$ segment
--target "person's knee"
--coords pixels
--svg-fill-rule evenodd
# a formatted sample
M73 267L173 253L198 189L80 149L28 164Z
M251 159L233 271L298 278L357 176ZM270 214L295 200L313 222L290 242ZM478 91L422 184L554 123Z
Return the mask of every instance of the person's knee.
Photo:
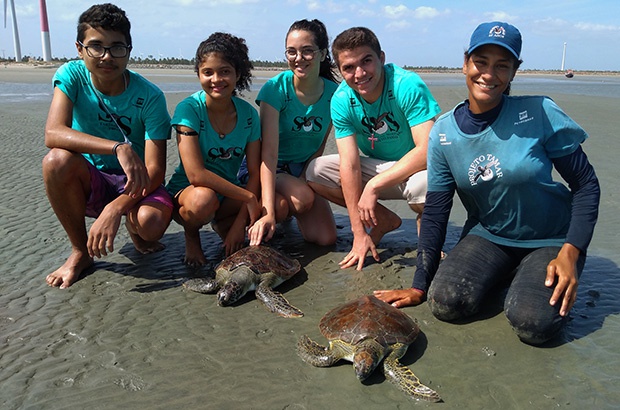
M212 191L204 189L197 189L199 188L193 190L191 194L184 201L182 205L182 215L185 220L188 217L196 221L203 221L203 224L209 222L213 217L213 216L218 209L220 204L216 196Z
M558 335L564 323L564 319L559 314L555 315L540 315L530 309L520 309L515 306L507 306L505 309L506 316L513 330L522 342L532 345L540 345L552 339Z
M432 314L439 320L450 322L459 320L472 314L473 309L469 307L470 304L463 298L458 289L449 289L446 287L433 286L432 284L428 291L427 301Z
M62 149L52 148L45 156L42 161L42 168L44 179L55 178L70 178L75 177L76 173L75 169L80 164L78 160L81 156L70 151Z

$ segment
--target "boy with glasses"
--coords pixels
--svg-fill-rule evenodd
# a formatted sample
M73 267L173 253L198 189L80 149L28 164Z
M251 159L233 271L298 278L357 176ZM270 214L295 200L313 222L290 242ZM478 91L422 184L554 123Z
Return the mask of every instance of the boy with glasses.
M54 92L45 129L45 145L51 149L43 160L43 175L47 196L54 211L70 240L72 251L65 263L45 279L49 285L66 288L76 281L85 270L93 265L95 257L102 257L113 251L113 242L124 214L126 218L126 226L136 248L142 254L161 250L164 246L159 242L171 220L172 208L171 198L163 187L166 161L166 145L170 135L170 119L163 93L154 85L141 76L126 69L131 49L130 23L123 10L111 4L93 5L81 15L78 22L76 47L81 60L71 61L59 67L53 78ZM86 230L85 216L96 218L89 231Z
M306 175L311 187L320 195L335 203L347 208L354 237L352 249L340 263L341 268L355 267L361 271L368 251L378 261L376 246L385 234L399 227L402 222L400 217L384 206L378 203L379 199L405 199L419 218L422 211L426 192L426 152L429 132L440 109L427 87L418 75L391 64L385 64L385 56L374 33L365 27L354 27L337 36L332 45L332 54L344 80L334 94L331 104L331 111L337 145L338 154L319 157L310 164ZM365 156L359 156L360 149Z

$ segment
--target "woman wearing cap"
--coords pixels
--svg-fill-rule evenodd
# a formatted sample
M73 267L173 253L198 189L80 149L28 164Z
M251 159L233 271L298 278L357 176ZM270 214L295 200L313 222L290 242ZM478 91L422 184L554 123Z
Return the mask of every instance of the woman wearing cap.
M398 307L420 304L427 296L432 313L440 320L455 321L471 316L479 311L482 300L500 284L510 283L503 307L509 322L521 340L534 345L541 344L557 335L575 301L579 279L598 214L600 190L596 175L580 145L588 135L550 99L542 96L508 96L510 85L520 64L521 35L515 26L501 22L490 22L479 25L471 36L470 46L464 56L463 71L468 89L468 98L438 120L431 131L428 152L428 188L418 247L417 267L411 289L375 291L377 297ZM460 240L443 262L438 265L455 190L466 208L468 217ZM569 189L552 179L553 167L568 184Z

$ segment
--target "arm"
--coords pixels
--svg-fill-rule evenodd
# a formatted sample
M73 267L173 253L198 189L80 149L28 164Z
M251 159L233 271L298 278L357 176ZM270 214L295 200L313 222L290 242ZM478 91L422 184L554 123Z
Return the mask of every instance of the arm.
M122 217L126 212L133 208L136 204L162 184L164 180L167 140L147 140L145 143L145 156L146 168L148 173L150 184L144 191L142 195L137 195L133 196L126 193L118 197L106 205L99 216L94 222L89 231L87 245L90 255L100 257L107 254L106 248L109 252L113 252L113 241L118 231Z
M332 123L330 123L326 131L323 141L321 145L318 149L306 162L301 174L300 173L300 178L304 179L305 181L305 176L306 170L310 162L316 158L317 158L323 155L327 142L329 136L333 127Z
M427 157L428 137L435 120L429 120L410 128L415 147L407 153L389 169L378 174L369 181L364 188L359 201L359 209L361 210L363 222L367 226L372 226L377 224L375 213L375 209L380 191L385 188L397 185L404 181L412 175L427 168Z
M73 116L73 102L65 95L63 91L56 87L53 96L45 128L45 143L48 148L59 148L74 152L107 155L112 155L116 141L98 137L75 130L71 128ZM131 196L137 197L146 193L145 191L150 184L149 177L144 163L129 145L122 145L117 148L116 152L120 165L127 176L126 193Z
M375 290L374 295L380 299L397 307L414 306L422 303L426 298L426 293L439 265L442 249L445 239L449 217L453 202L454 190L437 192L431 190L427 194L422 219L417 251L416 270L411 288L398 290Z
M356 269L361 270L363 266L366 255L370 251L376 261L379 261L379 256L375 246L360 216L358 205L362 192L362 181L361 168L357 144L355 135L351 135L346 137L337 139L337 146L340 159L340 169L341 183L344 200L350 220L352 232L354 236L353 247L346 257L340 263L341 268L346 268L357 265Z
M545 281L546 286L551 287L555 286L554 290L549 304L554 305L561 300L560 315L566 316L572 307L576 299L578 283L576 264L580 255L585 254L589 245L598 216L598 208L600 200L600 186L593 168L580 146L573 154L564 157L553 159L554 166L561 176L566 180L573 195L571 218L566 241L555 259L550 262L547 268L547 275Z
M279 145L279 111L272 106L265 102L261 102L260 109L261 133L262 139L260 173L262 216L256 223L252 225L248 231L248 235L250 240L250 245L259 245L264 238L266 242L274 235L276 222L275 215L275 184Z
M249 178L246 186L246 190L253 195L254 200L246 202L246 206L241 206L224 240L225 253L227 256L242 248L245 238L245 230L246 226L251 225L257 220L261 212L260 205L256 199L258 197L260 189L260 177L259 173L260 167L260 156L261 144L259 140L247 143L246 150L246 156Z

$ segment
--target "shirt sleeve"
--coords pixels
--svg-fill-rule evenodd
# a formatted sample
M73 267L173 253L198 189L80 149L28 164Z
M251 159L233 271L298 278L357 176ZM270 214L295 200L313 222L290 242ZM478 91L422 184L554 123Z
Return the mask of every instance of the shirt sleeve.
M594 170L582 148L578 146L576 151L569 155L552 160L557 171L568 184L573 196L571 214L571 219L566 239L566 242L570 243L580 249L583 254L585 254L593 235L594 228L598 218L598 212L600 200L600 187L599 182Z
M441 256L441 252L445 239L451 209L453 204L454 190L438 192L432 191L427 192L424 208L421 221L420 234L418 243L416 269L413 280L412 287L427 292L431 282L438 268Z

